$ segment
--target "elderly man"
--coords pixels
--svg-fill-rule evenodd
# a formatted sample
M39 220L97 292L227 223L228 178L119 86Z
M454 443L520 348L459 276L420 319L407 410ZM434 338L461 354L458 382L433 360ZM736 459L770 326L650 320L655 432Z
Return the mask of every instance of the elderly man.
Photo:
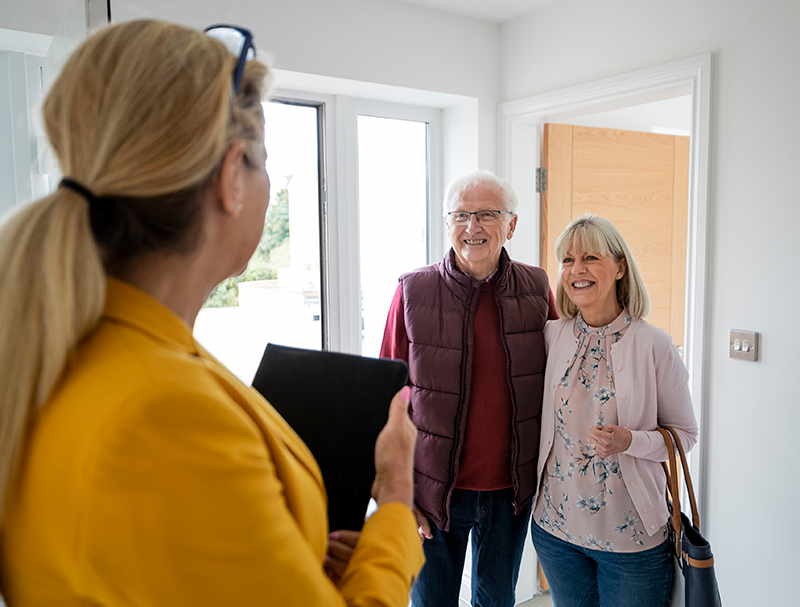
M486 171L475 171L453 181L445 192L444 207L451 248L443 261L403 275L390 308L380 356L403 359L410 364L411 416L419 430L415 459L415 510L427 560L412 590L413 607L457 607L468 537L473 534L472 605L484 607L511 607L535 488L545 361L544 322L557 318L554 299L544 270L511 260L502 245L512 237L517 223L517 196L508 183Z

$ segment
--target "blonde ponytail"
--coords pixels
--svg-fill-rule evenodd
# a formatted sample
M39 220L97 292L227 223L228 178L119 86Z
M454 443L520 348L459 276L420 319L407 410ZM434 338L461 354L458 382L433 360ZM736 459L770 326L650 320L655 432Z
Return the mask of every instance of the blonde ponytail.
M228 146L235 138L255 147L263 142L263 118L259 97L269 71L255 60L247 64L241 94L231 103L231 78L236 59L219 41L182 26L153 21L132 21L106 28L90 37L69 59L44 103L44 123L64 174L84 186L97 197L91 204L84 196L66 186L15 213L0 229L0 531L7 500L22 458L27 432L69 365L69 357L100 319L105 303L106 274L114 263L130 262L146 251L187 246L196 230L201 198Z
M27 427L58 381L67 361L68 354L100 317L105 299L105 274L90 230L87 202L75 193L62 188L52 195L25 208L9 220L0 230L0 365L3 374L0 384L0 486L3 490L0 511L2 517L8 488L16 470Z

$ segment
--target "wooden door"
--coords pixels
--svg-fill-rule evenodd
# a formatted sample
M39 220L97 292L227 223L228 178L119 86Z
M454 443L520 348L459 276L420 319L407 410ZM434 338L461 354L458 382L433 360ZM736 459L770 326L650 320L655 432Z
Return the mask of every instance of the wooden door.
M630 247L650 296L652 310L646 320L668 332L677 346L684 344L685 278L688 204L689 137L685 137L557 124L544 124L543 164L547 169L547 188L542 197L542 267L546 269L554 291L559 277L558 261L555 257L554 248L556 240L571 220L586 212L606 217L618 227Z

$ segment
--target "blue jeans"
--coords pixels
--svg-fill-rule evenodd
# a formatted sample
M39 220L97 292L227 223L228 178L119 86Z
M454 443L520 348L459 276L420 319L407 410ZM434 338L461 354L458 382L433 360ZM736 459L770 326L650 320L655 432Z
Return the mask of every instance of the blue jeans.
M548 582L555 607L666 607L669 603L673 577L673 557L669 542L665 541L657 547L640 552L626 553L607 552L585 548L562 540L551 534L532 520L531 529L532 539L539 560Z
M423 544L426 562L411 590L412 607L457 607L469 535L472 534L472 606L477 607L514 607L515 591L531 508L530 501L517 516L514 512L512 488L493 491L475 491L454 489L450 505L450 530L444 533L431 524L433 539L426 539Z

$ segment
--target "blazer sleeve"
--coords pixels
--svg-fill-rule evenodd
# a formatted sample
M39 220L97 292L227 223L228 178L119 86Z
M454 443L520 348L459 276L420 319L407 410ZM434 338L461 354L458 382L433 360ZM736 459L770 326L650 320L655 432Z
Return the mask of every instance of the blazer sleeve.
M87 515L76 554L86 561L86 584L108 599L108 605L169 605L173 607L208 605L239 607L299 605L309 606L380 605L406 607L411 580L423 561L413 518L408 508L394 503L382 507L365 526L362 537L338 589L323 571L322 561L326 531L324 494L316 477L300 461L271 452L259 426L234 402L185 385L166 390L163 384L151 394L140 395L109 422L96 447L86 491ZM306 521L292 510L292 500L303 502ZM281 469L294 465L280 479L276 471L276 455L283 457ZM308 527L315 525L313 536L317 543L309 541Z
M656 335L653 342L652 357L655 368L656 392L656 418L659 426L670 426L675 429L686 452L692 449L697 442L698 430L688 386L688 372L671 339L665 334ZM655 461L665 461L668 456L667 448L660 433L654 430L632 430L632 442L625 454Z

